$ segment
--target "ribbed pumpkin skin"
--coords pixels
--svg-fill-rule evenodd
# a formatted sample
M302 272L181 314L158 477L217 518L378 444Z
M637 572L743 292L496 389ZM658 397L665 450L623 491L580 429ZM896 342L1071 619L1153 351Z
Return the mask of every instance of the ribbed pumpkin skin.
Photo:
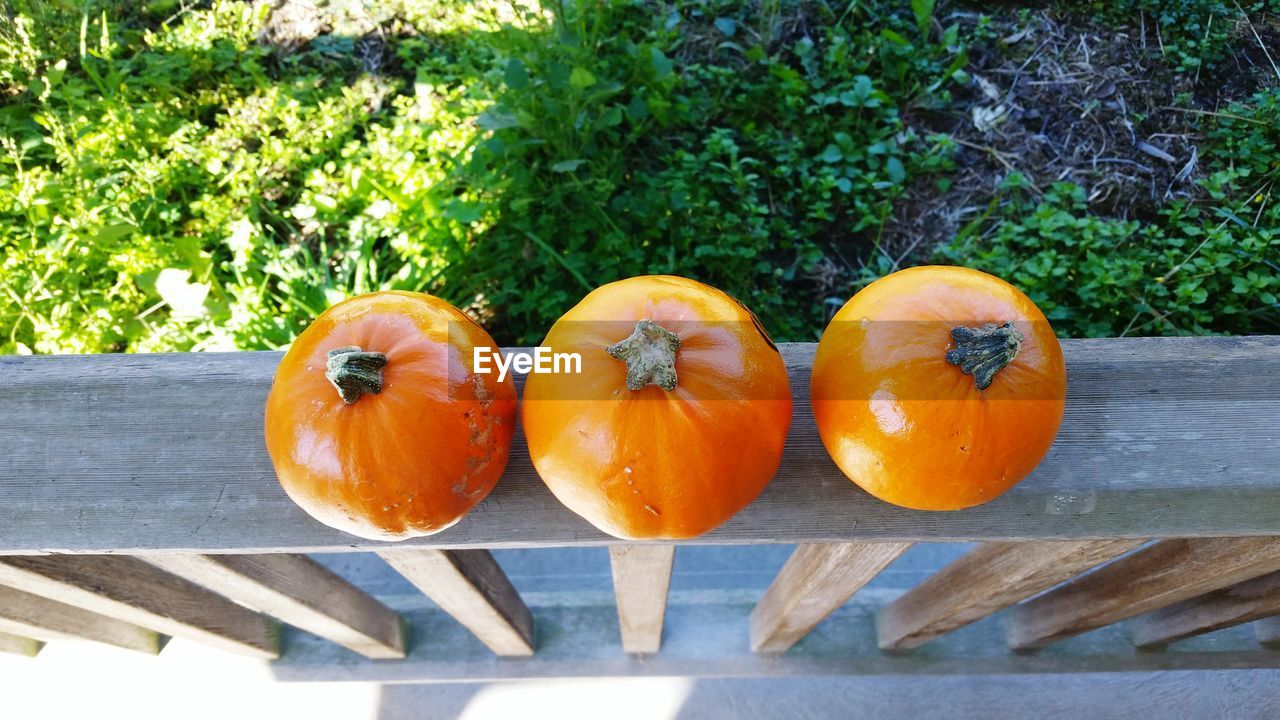
M644 276L612 283L593 291L552 327L543 344L556 352L576 352L582 356L582 374L530 374L524 390L523 424L533 462L542 479L560 501L607 534L627 539L679 539L695 537L718 527L757 497L777 471L791 418L791 397L786 369L779 353L747 309L723 292L692 280L670 276ZM681 344L676 359L678 383L672 391L653 385L630 391L626 384L627 365L604 351L624 338L641 319L649 319L679 335Z
M955 510L984 503L1002 494L1031 473L1052 446L1065 408L1066 372L1060 345L1043 314L1024 294L1001 279L975 270L953 267L918 267L891 274L862 289L839 311L821 338L811 377L811 401L822 441L840 469L864 490L887 502L918 510ZM1024 339L1015 360L997 372L989 388L977 390L974 379L945 359L954 344L950 331L953 326L980 326L1012 323Z
M298 337L278 367L266 406L266 443L281 485L296 503L324 524L367 539L398 540L436 533L455 523L489 493L506 467L516 421L516 392L510 377L499 384L496 374L471 373L474 346L496 347L488 333L447 302L426 294L390 291L354 297L328 309ZM386 354L382 393L365 395L348 406L325 377L327 351L348 345Z

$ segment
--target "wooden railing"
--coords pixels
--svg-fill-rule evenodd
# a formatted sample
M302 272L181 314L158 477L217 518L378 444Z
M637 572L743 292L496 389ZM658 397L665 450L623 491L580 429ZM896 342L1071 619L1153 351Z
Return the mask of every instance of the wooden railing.
M262 444L262 408L279 353L0 357L0 650L34 654L44 642L80 637L143 652L158 652L167 636L185 637L258 658L277 658L276 673L285 679L445 680L619 674L737 675L914 672L1007 672L1280 666L1280 623L1263 620L1255 628L1167 644L1280 613L1280 337L1082 340L1064 341L1070 383L1066 417L1055 447L1032 477L989 505L954 513L916 513L873 500L840 474L818 440L807 399L813 344L782 345L795 393L795 417L780 472L757 502L697 544L797 543L794 553L762 596L725 595L711 602L667 605L674 546L623 543L602 534L558 504L535 475L519 437L508 471L492 495L458 525L438 535L393 545L350 537L311 520L281 492ZM610 545L616 603L526 604L488 550ZM305 555L373 551L433 603L395 610ZM970 552L893 598L855 594L916 542L980 541ZM305 632L290 631L282 658L278 621ZM478 654L462 627L489 648Z

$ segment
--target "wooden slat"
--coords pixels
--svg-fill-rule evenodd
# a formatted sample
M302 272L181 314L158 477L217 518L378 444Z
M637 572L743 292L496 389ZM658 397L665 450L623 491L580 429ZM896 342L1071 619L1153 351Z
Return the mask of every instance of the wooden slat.
M776 654L786 652L826 617L846 603L852 595L911 547L911 543L843 543L839 544L807 544L798 546L753 610L750 621L750 648L757 653Z
M1280 572L1275 572L1169 606L1136 618L1129 623L1130 632L1135 646L1150 647L1166 644L1204 633L1280 614Z
M164 638L155 632L123 621L9 587L0 586L0 632L33 638L42 641L77 639L89 640L150 654L157 654L164 645Z
M675 545L610 546L610 559L623 649L628 653L647 654L656 653L660 649L669 588L675 552Z
M378 659L402 658L405 653L404 627L400 616L377 600L310 558L293 554L259 555L186 555L156 555L143 558L146 562L292 625L335 642L369 658Z
M1043 647L1059 640L1161 608L1280 569L1280 538L1203 538L1161 541L1014 608L1007 624L1009 647L1023 649Z
M923 513L892 507L860 491L835 468L817 434L808 402L808 379L814 344L780 346L792 379L796 414L778 475L760 499L698 543L1089 539L1125 537L1255 536L1280 534L1280 383L1280 337L1067 340L1063 343L1070 376L1067 412L1056 444L1034 475L992 503L957 513ZM0 485L6 489L0 508L0 553L75 552L312 552L388 547L341 533L308 518L279 488L262 440L262 409L279 354L271 353L0 357ZM410 547L479 548L619 544L557 503L535 473L519 437L506 474L489 498L452 529L406 542Z
M1254 623L1255 627L1256 638L1258 642L1266 645L1280 645L1280 617L1272 617L1266 619L1260 620Z
M44 643L34 639L4 632L0 632L0 652L21 655L29 657L35 657L43 647Z
M1140 539L1029 543L985 543L942 569L880 611L877 618L878 644L883 649L914 648L1054 586L1143 544Z
M38 595L170 635L185 638L253 657L273 659L279 655L278 629L272 620L183 579L162 571L136 558L117 556L69 556L0 557L0 584Z
M987 617L914 651L887 653L875 646L874 612L885 600L880 591L859 593L785 655L761 655L749 651L746 628L752 606L740 590L683 592L673 588L665 622L667 628L661 653L640 656L618 651L616 613L608 593L599 593L585 606L557 596L532 607L538 619L540 640L537 655L517 662L502 662L488 655L459 624L435 609L405 609L406 617L415 631L415 640L405 661L383 662L355 658L335 645L291 630L284 640L289 652L270 666L277 679L287 681L342 681L402 683L481 682L538 678L639 677L725 678L882 675L955 675L1116 672L1237 668L1280 668L1280 652L1260 646L1246 625L1171 645L1168 650L1135 652L1123 625L1112 626L1034 653L1013 652L1004 645L1000 616ZM946 697L914 699L913 705L946 706Z
M469 630L499 656L528 656L534 653L534 628L532 615L512 584L490 553L485 550L442 551L436 550L411 549L379 552L379 556L441 608Z

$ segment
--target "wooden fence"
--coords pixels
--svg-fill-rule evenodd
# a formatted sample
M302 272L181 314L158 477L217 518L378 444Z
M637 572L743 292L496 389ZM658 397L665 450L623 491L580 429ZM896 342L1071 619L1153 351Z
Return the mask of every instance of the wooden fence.
M279 488L262 442L262 409L279 353L0 357L0 650L34 654L43 643L77 637L153 654L173 635L276 662L280 678L403 681L640 674L712 676L921 672L949 673L1247 667L1280 667L1280 621L1263 619L1252 632L1206 633L1280 614L1280 337L1077 340L1063 342L1069 370L1068 406L1058 442L1033 477L982 508L950 513L921 513L889 506L866 495L840 474L819 442L807 401L813 344L783 344L796 401L795 419L779 474L758 501L699 544L798 544L764 595L667 607L674 546L624 543L605 536L558 504L535 475L519 435L509 469L491 496L460 523L442 534L394 545L361 540L319 525L291 503ZM616 603L527 605L489 553L490 549L609 545ZM306 555L374 551L433 603L399 613ZM864 598L854 594L916 542L977 541L975 549L894 598ZM292 629L282 650L280 622ZM489 649L477 653L468 631Z

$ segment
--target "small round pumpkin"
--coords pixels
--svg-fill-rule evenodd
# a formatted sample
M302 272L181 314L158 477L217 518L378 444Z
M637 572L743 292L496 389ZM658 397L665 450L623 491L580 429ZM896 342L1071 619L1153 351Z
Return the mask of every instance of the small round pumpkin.
M278 367L266 404L266 444L282 487L293 500L317 520L354 535L374 540L398 540L436 533L455 523L491 491L506 466L515 427L516 393L510 377L499 383L497 375L472 372L473 347L497 348L486 331L449 303L427 294L390 291L353 297L326 310L296 339Z
M975 270L956 267L917 267L893 273L867 286L841 308L822 336L812 370L811 397L814 415L824 445L841 470L865 491L892 504L919 510L956 510L984 503L1007 491L1036 467L1052 445L1064 412L1066 384L1065 367L1060 345L1043 313L1021 292L1001 279Z
M530 374L524 390L523 424L533 464L546 485L561 502L606 533L625 539L684 539L714 530L757 497L777 471L790 422L792 403L787 373L779 351L751 312L734 298L699 282L674 276L642 276L598 287L554 324L542 345L557 353L577 353L581 358L581 373Z

